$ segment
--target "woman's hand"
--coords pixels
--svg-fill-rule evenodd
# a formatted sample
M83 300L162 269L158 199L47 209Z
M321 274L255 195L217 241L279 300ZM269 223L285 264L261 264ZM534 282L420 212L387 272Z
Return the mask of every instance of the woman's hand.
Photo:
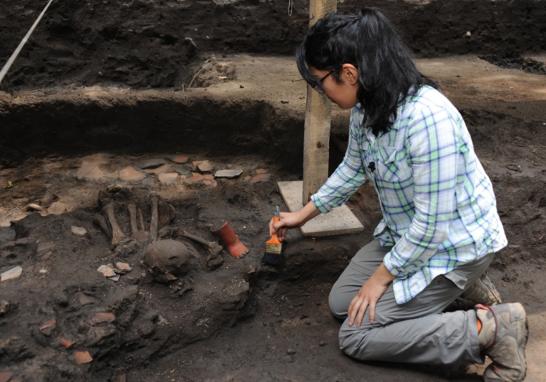
M282 242L285 238L286 232L288 228L296 228L301 226L311 219L316 216L320 213L313 203L314 202L308 202L303 208L298 211L294 212L280 212L280 219L276 223L273 218L269 224L270 235L276 233Z
M376 305L394 278L388 271L382 263L371 277L365 282L357 294L352 300L348 312L349 326L359 326L361 325L367 309L369 309L369 315L368 313L369 322L375 321Z
M283 241L285 238L286 232L288 228L293 228L300 227L304 222L302 217L300 211L295 212L280 212L280 220L276 221L272 219L269 224L270 235L276 233L280 241Z

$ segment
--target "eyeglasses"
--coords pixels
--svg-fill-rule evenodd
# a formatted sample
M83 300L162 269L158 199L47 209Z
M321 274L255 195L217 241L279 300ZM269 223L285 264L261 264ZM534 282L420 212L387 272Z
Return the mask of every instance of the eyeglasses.
M333 73L334 73L335 70L331 70L325 75L319 79L310 84L312 88L320 93L324 93L323 85L323 81Z

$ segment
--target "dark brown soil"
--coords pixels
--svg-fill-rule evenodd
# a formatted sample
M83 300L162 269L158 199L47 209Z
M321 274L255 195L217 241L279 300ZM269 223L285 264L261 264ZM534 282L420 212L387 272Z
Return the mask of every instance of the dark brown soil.
M47 15L1 86L5 90L73 84L85 85L98 84L117 84L139 88L168 87L181 88L189 83L197 63L210 52L248 52L274 54L292 54L307 27L308 13L306 1L295 1L292 17L287 14L288 0L276 1L220 1L200 0L196 1L93 0L54 2ZM412 49L420 56L431 56L468 53L513 54L546 50L546 8L543 1L530 0L510 1L475 1L471 0L423 1L398 0L389 2L373 0L360 1L348 0L338 6L341 12L354 12L364 6L378 6L393 20ZM4 6L0 11L0 62L7 60L44 5L40 0L23 0L12 6Z

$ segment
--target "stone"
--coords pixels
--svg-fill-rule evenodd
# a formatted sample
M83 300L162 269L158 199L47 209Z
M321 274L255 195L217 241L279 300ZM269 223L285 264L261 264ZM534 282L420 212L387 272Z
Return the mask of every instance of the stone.
M51 319L46 321L40 325L39 329L41 333L47 336L50 336L55 329L56 327L56 321L55 319Z
M176 184L179 174L175 172L170 172L168 173L159 174L158 176L159 182L164 185L171 185Z
M105 277L109 278L112 277L116 276L116 274L113 268L109 265L102 265L96 270L100 273Z
M13 304L6 300L0 300L0 317L2 317L14 309Z
M222 170L217 170L214 176L217 178L234 178L238 177L243 173L243 169L226 169Z
M81 365L83 364L87 364L92 363L93 359L91 355L88 351L75 351L74 354L74 360L77 364Z
M47 213L55 215L58 215L66 213L70 211L70 205L60 200L53 202L49 207L48 206Z
M191 176L192 172L190 167L186 165L174 165L170 167L172 167L173 171L175 171L179 174L184 177L189 176Z
M255 168L255 173L258 174L267 174L268 172L268 170L266 169L261 168L257 168L256 170Z
M3 272L0 276L0 281L2 282L19 278L22 274L22 268L21 266L17 266L13 268L12 268L7 271Z
M270 181L271 177L271 174L267 173L261 173L256 175L255 175L250 178L250 183L254 184L256 183L260 183Z
M197 185L201 184L210 187L216 187L217 183L213 175L209 174L206 174L192 173L192 177L184 179L184 183L191 185Z
M146 177L146 174L132 166L128 166L119 171L119 176L120 180L127 182L138 182L142 180Z
M128 263L122 262L116 262L115 265L115 271L118 273L124 274L129 272L133 269L132 268Z
M52 252L55 248L56 247L54 242L39 242L37 248L37 252L40 256L41 255Z
M65 349L70 349L75 343L75 342L71 340L64 337L59 337L58 340L59 345Z
M14 374L8 371L1 371L0 374L0 382L8 382L12 379L13 375Z
M84 293L78 293L77 298L78 302L80 306L84 306L94 304L98 301L93 297L89 296Z
M144 171L149 174L153 174L159 176L157 175L163 174L169 172L173 172L173 169L171 165L169 164L165 164L156 168L150 169L145 169Z
M210 161L206 160L202 161L195 161L193 162L193 166L194 170L198 170L199 172L204 173L212 172L214 168L214 167Z
M76 173L76 177L79 179L95 181L109 181L115 179L115 175L103 169L102 166L108 164L109 158L104 154L95 154L82 158L81 166Z
M71 232L75 235L80 236L84 236L87 234L87 230L83 227L77 226L71 226Z
M168 159L177 164L184 164L188 162L189 160L189 156L184 154L177 154L169 157Z
M103 323L109 323L115 321L116 317L113 313L109 312L98 312L91 318L90 323L91 325L95 325Z
M295 350L291 348L290 347L287 351L288 356L289 355L293 355L296 354L296 350Z
M44 268L42 268L38 271L40 275L41 274L47 274L48 272L48 270Z
M160 158L152 158L154 159L149 159L141 161L137 166L141 169L154 169L159 167L165 164L166 162L164 159Z

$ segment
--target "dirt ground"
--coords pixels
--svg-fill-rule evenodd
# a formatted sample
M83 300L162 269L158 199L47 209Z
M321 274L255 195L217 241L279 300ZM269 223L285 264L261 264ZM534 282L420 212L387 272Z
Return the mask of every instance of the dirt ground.
M0 376L12 374L10 381L310 381L355 381L359 380L402 381L478 380L481 368L432 370L404 365L358 363L342 355L337 346L338 323L330 316L327 303L329 288L357 249L369 241L380 214L372 187L364 186L349 204L366 228L363 234L321 239L305 239L297 232L290 233L282 266L275 268L261 263L267 223L276 204L283 206L275 181L298 179L301 175L301 149L305 88L290 57L230 55L212 57L194 72L196 87L185 91L161 90L132 90L103 86L29 90L0 94L1 146L5 148L0 171L0 273L21 265L22 276L0 283ZM472 55L417 60L422 71L437 81L462 112L472 134L476 150L494 184L499 210L511 245L496 256L490 274L506 301L521 301L529 312L531 334L528 349L529 381L544 381L543 351L546 347L546 280L542 277L546 263L546 81L544 75L500 68ZM161 237L178 239L193 246L197 254L186 263L187 270L169 283L157 282L144 262L145 243L114 245L98 223L106 205L111 200L124 233L131 232L126 208L131 201L143 211L145 228L151 223L153 194L174 207L174 215L167 219L169 209L160 209ZM219 240L210 232L225 220L230 222L251 252L240 260L224 252L212 258L205 248L178 235L181 228L210 242ZM348 114L335 109L331 146L331 169L343 154ZM132 270L110 280L97 271L98 267L118 262L129 264ZM235 179L214 178L215 169L241 169L243 173ZM195 161L211 161L213 171L199 170Z
M288 11L289 0L88 0L84 1L55 1L48 13L2 85L2 90L78 84L88 86L97 84L108 85L116 84L133 88L182 88L189 85L194 68L211 52L219 54L228 53L292 54L307 28L308 14L308 1L294 0L291 15ZM473 53L487 56L498 62L518 63L522 54L543 52L546 48L544 33L546 26L546 8L543 0L506 0L486 1L464 0L347 0L338 2L341 12L354 12L365 6L380 7L399 29L406 42L419 56L430 57ZM0 62L5 62L45 4L42 0L20 0L0 10Z

